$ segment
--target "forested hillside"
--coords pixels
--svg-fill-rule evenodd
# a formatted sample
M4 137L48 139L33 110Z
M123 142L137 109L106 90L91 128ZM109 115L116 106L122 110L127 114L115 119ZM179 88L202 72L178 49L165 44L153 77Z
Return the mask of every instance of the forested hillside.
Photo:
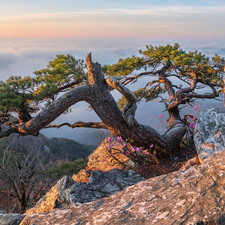
M30 136L19 136L19 137L15 134L8 137L8 138L12 140L15 139L14 150L15 148L15 150L20 148L25 149L25 148L34 153L39 151L39 154L47 154L49 155L48 160L48 162L54 162L58 160L73 161L77 159L85 158L98 146L91 145L87 145L81 144L73 140L64 138L49 138L43 135L44 134L39 134L37 137L29 135Z
M72 140L64 138L48 138L41 133L37 137L33 136L18 136L16 133L6 138L0 139L0 209L10 212L23 212L30 207L52 187L58 179L65 175L69 175L71 176L86 166L88 156L95 148L95 146L84 145Z

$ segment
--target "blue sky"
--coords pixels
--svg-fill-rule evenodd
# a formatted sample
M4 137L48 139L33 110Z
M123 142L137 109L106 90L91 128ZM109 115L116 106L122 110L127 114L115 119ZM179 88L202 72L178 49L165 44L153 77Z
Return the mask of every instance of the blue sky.
M218 0L214 1L208 0L188 0L190 1L184 0L162 0L158 1L146 0L138 0L140 1L132 0L116 0L112 1L100 0L92 1L94 0L86 0L82 1L76 0L64 0L63 2L60 0L31 0L33 1L27 0L10 0L4 1L0 1L0 16L20 15L26 13L26 14L33 13L48 13L67 12L93 11L97 11L101 9L118 8L128 9L139 9L148 7L153 6L165 7L166 6L179 6L183 7L188 6L196 7L219 6L225 5L224 0Z

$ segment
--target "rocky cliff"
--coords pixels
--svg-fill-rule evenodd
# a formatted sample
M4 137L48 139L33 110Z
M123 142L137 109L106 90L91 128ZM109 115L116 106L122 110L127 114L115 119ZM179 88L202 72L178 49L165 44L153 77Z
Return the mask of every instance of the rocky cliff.
M68 206L60 209L54 209L49 212L29 215L25 217L21 225L42 224L90 224L101 225L118 224L122 225L135 224L144 224L148 225L153 224L173 225L178 224L188 225L201 224L225 224L225 207L224 194L225 172L225 150L204 160L202 164L194 166L185 171L179 171L146 180L138 183L114 194L114 195L86 203Z
M107 172L91 171L90 182L84 183L75 182L70 178L63 178L72 182L70 187L65 188L65 184L55 200L53 210L42 213L31 212L32 214L26 216L21 223L21 225L42 224L71 224L108 225L113 224L127 225L132 224L149 225L153 224L160 225L220 225L225 224L225 200L224 196L225 172L225 148L221 148L220 140L225 140L220 121L225 121L225 116L220 114L218 110L204 111L197 122L195 130L195 142L199 157L201 157L201 164L186 167L181 170L149 179L145 180L137 179L132 186L126 185L121 189L118 187L115 194L115 187L109 195L99 195L106 187L123 186L114 179L111 171ZM97 185L94 190L91 185L92 181ZM202 146L216 146L212 148L202 148ZM89 200L82 201L82 197L88 198L89 195ZM220 138L216 135L220 130ZM207 145L209 141L215 145ZM209 121L207 122L200 118L204 118ZM202 157L202 155L207 155L207 157ZM209 130L213 133L210 135ZM205 154L201 154L204 150ZM124 171L128 174L130 172ZM68 182L61 182L66 184Z

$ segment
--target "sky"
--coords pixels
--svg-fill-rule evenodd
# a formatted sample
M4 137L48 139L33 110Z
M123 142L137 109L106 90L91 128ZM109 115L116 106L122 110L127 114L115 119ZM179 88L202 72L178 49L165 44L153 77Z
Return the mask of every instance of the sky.
M31 0L2 0L0 3L0 38L73 38L77 37L108 38L116 37L123 38L161 38L162 36L171 37L195 38L212 37L224 37L225 31L223 28L225 19L224 10L225 12L225 1L200 0L192 1L167 1L163 0L157 1L141 0L137 1L131 0L116 0L112 1L100 0L93 1L89 0L80 1L76 0L47 0Z
M5 81L10 75L33 76L33 71L45 68L49 61L54 59L57 54L72 54L77 58L85 58L88 52L92 52L93 60L103 65L116 63L118 59L138 54L138 50L144 50L146 45L162 45L178 43L185 51L200 51L208 56L212 56L216 53L225 57L225 0L219 0L188 0L173 1L165 0L156 1L148 0L116 0L112 1L102 0L63 0L37 0L0 0L0 80ZM164 109L162 105L155 103L139 104L136 117L139 122L152 125L154 129L159 122L158 116ZM73 123L79 120L86 121L101 121L95 113L86 111L87 103L82 102L72 107L72 113L60 116L55 122L56 124L65 121ZM78 128L73 130L65 128L57 130L46 130L42 132L49 136L68 137L77 140L85 133L85 129ZM217 102L201 103L203 108L218 104ZM138 86L145 84L148 80L142 79L140 83L129 88L134 89ZM120 96L117 92L112 92L117 100ZM164 111L164 118L167 118Z

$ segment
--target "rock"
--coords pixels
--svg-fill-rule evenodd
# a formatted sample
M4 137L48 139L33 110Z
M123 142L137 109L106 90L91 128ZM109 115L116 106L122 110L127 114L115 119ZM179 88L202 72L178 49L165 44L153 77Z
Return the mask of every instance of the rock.
M201 117L197 120L194 133L194 141L195 145L198 155L199 161L202 162L202 160L216 153L220 152L225 149L225 115L218 110L220 109L210 108L212 109L205 110L201 112Z
M200 163L198 157L197 156L195 157L191 159L190 159L185 163L184 164L179 170L182 171L186 171L187 170L192 166L196 165Z
M3 225L19 225L24 218L25 216L21 214L13 213L5 213L4 211L0 211L0 224Z
M74 174L72 177L73 180L77 182L89 182L89 178L91 175L91 171L89 170L84 169L80 170L78 174Z
M46 212L50 211L55 208L57 207L57 203L61 193L66 189L73 185L75 182L72 178L68 176L64 176L57 182L55 186L53 186L49 192L37 202L37 204L32 208L28 210L23 214L26 215L45 212Z
M225 151L222 151L204 160L202 164L196 165L191 167L186 171L177 171L169 174L163 175L146 180L129 187L109 197L102 198L91 202L68 206L62 209L55 209L50 212L26 216L21 225L29 225L34 224L38 225L45 224L79 224L116 225L114 224L127 225L131 224L140 225L174 225L215 224L225 224L225 194L224 190L225 180Z
M90 182L84 183L78 183L72 180L70 177L66 176L59 180L55 186L41 199L37 202L36 206L26 211L24 215L46 212L50 211L55 208L62 208L71 204L79 204L96 200L103 197L107 197L112 195L119 191L123 190L132 185L144 180L144 178L134 172L135 171L129 170L125 171L117 169L114 169L108 172L105 172L97 170L91 172Z
M125 156L123 152L123 146L122 146L125 142L120 143L117 141L116 136L112 136L112 142L107 142L107 138L104 139L104 140L98 148L91 153L88 157L89 160L86 168L82 170L77 174L73 175L72 178L73 179L78 182L89 182L90 172L90 171L95 170L100 170L106 172L107 172L115 168L121 169L123 170L127 170L135 168L135 163ZM113 147L111 154L113 154L113 158L107 150L107 145L109 145L109 143L112 147L115 143L119 143L120 144L118 145Z
M105 172L97 170L91 172L90 182L86 183L76 183L66 190L65 191L65 195L63 198L63 202L65 202L69 205L70 204L77 204L89 202L94 201L100 198L111 196L119 191L125 190L127 187L135 184L144 180L145 179L130 169L125 171L115 168L115 169L108 171L110 172Z
M124 155L123 151L122 146L125 142L120 143L116 140L115 136L112 137L112 142L107 142L107 138L103 141L99 147L88 156L89 161L88 162L87 169L90 170L99 170L107 172L115 168L127 170L127 169L131 169L135 167L135 166L134 162ZM111 154L113 154L113 158L107 150L107 145L111 145L113 148ZM120 145L114 146L113 145L118 142L119 144ZM119 160L115 160L114 157L117 159ZM103 160L107 159L106 160L106 161Z

